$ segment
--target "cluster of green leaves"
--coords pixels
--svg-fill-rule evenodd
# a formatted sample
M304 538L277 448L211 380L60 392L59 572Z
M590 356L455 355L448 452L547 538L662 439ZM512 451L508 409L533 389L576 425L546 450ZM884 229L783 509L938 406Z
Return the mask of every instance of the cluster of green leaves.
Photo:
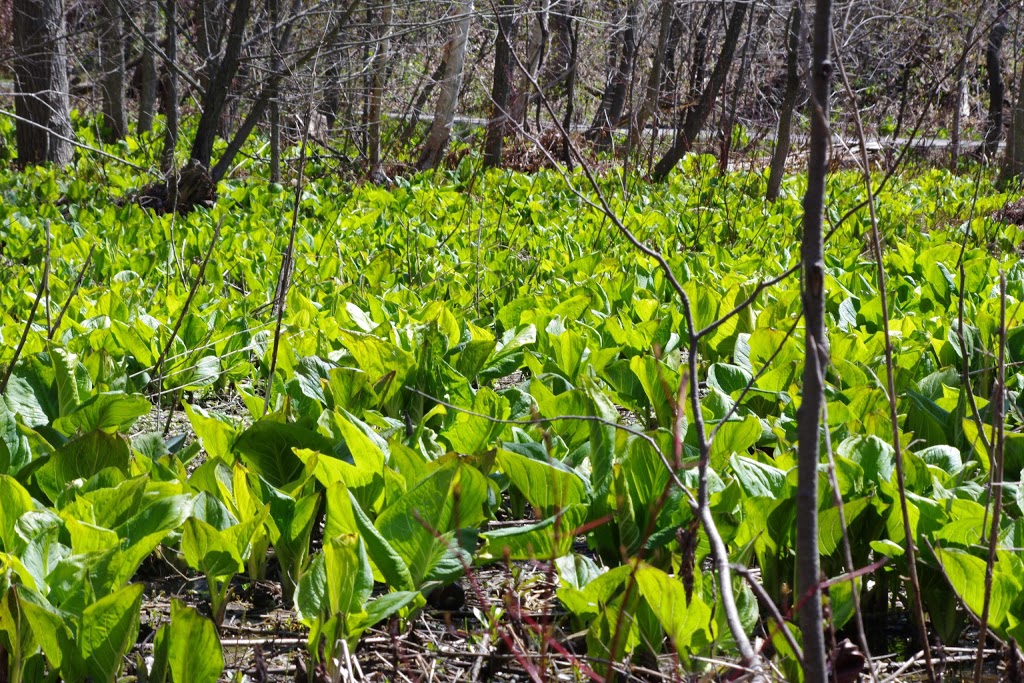
M470 158L449 174L414 178L391 189L313 181L300 193L294 271L273 378L272 300L295 197L283 188L252 182L223 184L216 208L173 219L102 200L95 169L69 180L44 170L0 174L6 264L0 283L0 367L10 361L49 256L51 281L0 406L0 469L5 478L3 541L8 582L6 646L26 666L109 680L111 653L94 654L81 637L97 619L119 624L115 661L132 640L141 592L130 580L144 557L161 551L206 577L213 625L222 620L234 577L264 578L271 546L283 591L310 632L310 655L333 667L340 642L354 646L367 627L394 615L409 617L424 606L424 595L484 563L541 558L556 562L560 600L587 635L589 655L608 661L639 649L659 653L667 641L683 658L732 648L711 574L701 570L709 551L686 494L671 481L670 465L692 493L698 456L691 405L677 400L687 375L686 322L664 273L614 230L577 177L483 173ZM986 218L1006 197L945 172L894 178L878 196L895 352L898 410L911 516L928 611L942 638L955 641L964 623L956 599L980 614L985 552L979 543L987 506L992 387L1000 301L993 285L1000 267L1007 271L1009 362L1024 363L1024 270L1014 255L1021 231ZM797 262L801 180L790 179L776 205L764 205L762 175L717 173L708 158L694 156L666 186L637 185L612 173L601 181L610 203L637 237L661 249L692 302L695 324L705 329L750 297L753 303L703 337L697 350L702 419L714 433L708 477L711 509L735 562L758 565L767 592L784 604L794 569L795 428L803 357L799 283L795 276L761 292L757 284ZM867 211L858 211L830 238L826 268L831 351L827 403L838 490L822 470L820 550L830 577L890 556L888 589L905 573L904 534L894 470L876 265L864 245ZM1006 501L989 623L1000 636L1024 636L1024 564L1016 551L1024 534L1019 395L1024 376L1010 372ZM183 403L197 440L190 448L152 434L123 436L149 405L138 393L154 389ZM829 217L835 222L864 197L855 176L831 178ZM200 399L236 391L249 415L233 416L202 408ZM849 582L831 587L832 620L840 628L853 614ZM208 629L192 612L178 606L164 637ZM760 615L749 586L735 584L743 625L753 632ZM183 310L216 224L224 228L189 310ZM843 500L855 567L845 566L837 494ZM527 521L525 525L492 527L499 514ZM66 302L68 311L48 342L52 319ZM581 529L594 553L573 551ZM72 288L92 248L80 289Z

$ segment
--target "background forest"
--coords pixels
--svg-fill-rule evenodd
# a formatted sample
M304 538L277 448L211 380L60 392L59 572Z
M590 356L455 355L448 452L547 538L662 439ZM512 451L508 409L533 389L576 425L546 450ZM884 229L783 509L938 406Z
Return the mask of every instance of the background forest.
M1024 69L1020 3L808 0L489 0L0 0L0 681L618 681L1024 681L1024 616L1024 199Z

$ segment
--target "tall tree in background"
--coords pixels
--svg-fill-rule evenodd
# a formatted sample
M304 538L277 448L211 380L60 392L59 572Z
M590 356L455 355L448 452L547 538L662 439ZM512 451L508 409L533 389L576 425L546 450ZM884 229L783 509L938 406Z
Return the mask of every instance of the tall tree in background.
M385 180L381 158L381 128L382 106L385 82L389 63L391 27L394 10L394 0L385 0L381 9L375 52L371 62L371 79L368 108L368 148L369 174L372 181L379 182Z
M16 124L16 139L19 161L23 164L54 163L62 166L71 162L73 154L72 133L69 112L65 19L62 0L14 0L13 7L14 58L13 62L17 91L15 98Z
M630 133L634 147L639 143L643 130L649 120L657 114L659 107L664 70L667 59L667 54L672 34L672 27L675 17L675 0L660 0L659 13L659 29L658 40L652 60L652 65L649 73L643 102L638 113L632 119L630 126Z
M803 29L801 0L796 0L791 8L787 22L786 75L785 88L779 110L779 115L775 145L771 158L769 176L767 183L766 197L767 201L774 201L778 198L790 146L792 121L800 91L799 64L800 41Z
M800 629L803 636L804 673L806 683L825 683L827 679L821 589L821 570L818 540L818 491L821 415L825 400L824 379L830 356L825 322L824 210L830 141L830 101L833 66L830 55L832 31L831 22L832 0L816 0L813 27L813 45L809 87L810 145L808 159L808 183L803 205L804 210L801 249L803 315L805 323L805 353L802 389L802 402L798 410L798 473L796 537L797 572L796 591Z
M550 0L536 0L528 3L529 30L524 71L521 76L518 94L513 104L511 114L516 123L525 127L530 103L541 96L535 87L535 83L539 83L539 76L545 53L549 34L549 24Z
M137 130L139 134L151 131L154 117L158 88L157 56L155 47L158 42L157 28L159 13L159 7L158 0L143 0L143 8L144 20L143 30L145 35L140 65L140 80Z
M1017 98L1011 113L1011 119L1010 130L1006 146L1006 152L999 176L999 184L1004 187L1015 181L1019 181L1024 174L1024 69L1021 69L1018 85Z
M177 75L175 68L177 57L176 0L165 0L164 8L167 37L167 43L166 54L168 63L164 71L162 100L165 119L165 127L161 160L161 171L166 174L173 168L178 137L178 100Z
M585 136L592 141L598 149L606 149L611 146L612 129L619 125L625 106L629 87L632 81L637 47L636 37L637 3L632 0L626 4L622 20L624 25L616 30L615 38L612 42L613 47L609 56L609 72L601 100L590 127Z
M251 9L251 0L237 0L233 10L222 56L211 70L202 102L202 110L190 157L208 169L211 161L212 152L220 121L226 105L230 86L239 69L244 36Z
M125 107L125 74L123 16L119 0L101 0L101 21L99 27L99 41L102 73L100 80L102 93L103 129L104 137L108 142L123 139L127 132L127 119Z
M995 9L996 17L989 34L986 49L986 68L988 80L989 109L983 149L986 156L992 158L998 149L1003 133L1003 116L1005 93L1005 86L1003 82L1001 62L1003 41L1007 32L1006 15L1009 8L1008 0L997 0Z
M474 6L473 0L464 0L452 27L452 34L445 46L446 60L434 117L416 166L421 170L434 168L440 163L449 142L463 76L467 43Z
M484 153L484 164L489 167L501 166L505 133L510 120L509 108L514 62L511 41L514 34L516 2L505 0L497 5L494 69L491 92L491 111L487 126Z
M724 85L732 65L746 12L753 0L735 0L732 5L720 53L715 64L710 77L691 106L685 108L680 128L672 145L655 167L651 178L658 182L664 181L682 158L691 148L704 126L713 109L715 100Z

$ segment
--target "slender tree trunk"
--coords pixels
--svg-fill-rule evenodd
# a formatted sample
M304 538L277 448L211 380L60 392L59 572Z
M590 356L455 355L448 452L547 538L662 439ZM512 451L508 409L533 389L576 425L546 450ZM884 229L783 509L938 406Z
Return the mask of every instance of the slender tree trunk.
M196 34L195 49L201 61L198 72L200 84L207 90L216 69L216 57L220 51L226 19L225 14L225 0L195 0L194 5Z
M800 91L799 60L800 42L803 28L801 0L796 0L791 9L787 24L786 80L782 102L780 108L775 147L771 158L769 176L767 183L766 199L773 203L778 197L790 147L792 121Z
M281 182L281 117L280 99L281 91L276 78L271 87L269 109L270 135L270 180L277 183ZM271 48L273 53L270 66L272 74L278 74L281 69L280 51L282 46L280 40L280 30L277 26L280 19L280 0L270 0L270 21L273 28L271 32Z
M986 156L992 158L996 153L1003 134L1003 114L1005 94L1001 65L1002 45L1007 32L1006 15L1009 8L1007 0L999 0L996 8L997 16L989 34L986 50L986 69L988 76L989 105L986 130L983 148Z
M805 683L825 683L827 679L821 591L821 574L818 540L818 487L820 452L820 418L825 399L824 377L830 360L825 319L824 253L824 211L830 140L830 100L833 65L830 57L832 0L816 0L813 27L813 50L810 77L810 144L808 164L808 183L804 201L803 234L801 248L803 313L805 324L805 359L801 404L798 410L798 474L796 536L797 576L795 598L803 641Z
M394 0L386 0L382 8L379 29L379 35L372 67L368 115L368 146L369 172L371 180L378 183L386 180L381 165L381 114L383 94L390 57L390 43L391 27L394 10Z
M421 170L436 168L441 161L448 144L462 82L469 31L474 5L473 0L464 0L459 16L453 26L453 32L446 46L448 57L433 121L416 166Z
M400 146L404 146L408 143L416 129L425 106L436 85L442 78L446 70L447 50L443 48L441 58L436 67L419 90L408 111L408 115L398 141Z
M1024 68L1021 68L1018 84L1017 98L1011 113L1011 128L1006 147L1006 151L1003 164L1000 170L999 182L1000 186L1004 187L1024 176Z
M703 128L714 106L714 102L725 82L732 64L746 12L751 2L747 0L738 0L733 3L721 50L711 75L695 103L686 109L686 114L674 143L654 168L652 178L658 182L664 181L676 165L689 150ZM693 78L694 83L700 82Z
M632 119L630 131L631 140L634 147L638 146L641 139L643 130L649 120L658 113L666 54L671 36L675 11L675 0L661 0L659 11L659 27L658 42L653 56L653 60L646 87L644 100L637 115Z
M538 0L536 10L532 12L535 19L530 25L526 56L527 71L522 76L517 98L513 104L512 115L514 121L522 126L526 126L530 102L540 96L533 84L538 81L549 32L548 23L550 0Z
M665 100L673 100L678 86L678 76L676 58L678 47L682 37L684 24L678 9L674 14L671 25L668 42L666 45L663 59L662 76L659 86L659 97Z
M152 46L158 43L157 27L159 14L159 7L158 0L143 0L144 23L143 28L146 38L143 45L143 50L140 68L141 72L141 79L137 125L137 130L139 134L150 132L152 128L157 96L158 84L157 55Z
M164 67L163 106L165 118L165 130L161 163L161 168L165 175L173 169L179 131L178 109L177 74L174 67L177 57L176 0L165 0L165 17L167 36L167 47L166 52L168 64Z
M70 121L64 12L62 0L13 0L14 72L16 82L15 111L19 119L15 122L18 159L22 165L51 162L61 166L70 163L73 155L72 130Z
M514 61L510 42L514 33L516 3L506 0L497 6L497 32L495 40L495 49L494 70L491 93L491 111L487 126L484 154L484 165L488 167L500 167L502 160L504 137L510 120L508 111Z
M738 103L744 89L750 66L751 52L756 53L765 24L771 13L766 10L761 12L758 18L756 35L754 31L754 13L752 9L748 22L748 27L739 68L728 109L728 114L724 118L722 129L722 148L719 163L719 169L723 172L728 170L730 156L732 149L733 134L737 118ZM723 97L723 110L726 101Z
M624 25L617 33L617 42L619 46L619 53L617 61L613 53L610 66L611 67L600 104L590 127L585 136L592 141L597 149L609 149L612 141L612 129L619 125L625 105L628 88L633 74L636 50L636 35L637 7L635 2L630 2L626 5L623 17Z
M230 86L239 68L244 34L251 7L251 0L236 0L223 56L214 72L203 98L201 115L191 152L191 158L208 168L211 162L212 152L221 116L226 105Z
M576 0L567 0L567 9L569 28L570 47L566 78L566 106L562 123L562 127L566 134L563 139L562 152L562 160L571 171L573 167L572 146L568 133L572 130L573 119L575 111L575 92L578 73L579 22L574 20L577 7Z
M124 35L122 12L118 0L103 0L99 40L100 45L102 74L101 85L103 96L102 108L104 120L103 132L105 139L109 142L123 139L127 132L127 121L124 98L125 90Z

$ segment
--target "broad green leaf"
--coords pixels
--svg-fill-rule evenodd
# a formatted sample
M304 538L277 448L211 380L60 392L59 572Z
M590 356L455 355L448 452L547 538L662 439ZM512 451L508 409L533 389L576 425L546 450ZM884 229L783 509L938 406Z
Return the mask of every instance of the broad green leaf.
M701 648L712 641L713 635L709 626L711 619L711 610L704 604L696 593L687 601L685 588L680 581L649 565L641 565L636 571L636 580L641 594L647 601L679 653L683 654Z
M243 462L255 473L261 476L275 487L285 489L298 478L303 467L303 462L293 453L293 448L303 448L324 453L332 453L332 445L326 438L316 432L304 428L297 424L283 423L268 417L258 421L239 435L234 445L234 449L240 456Z
M964 551L953 549L936 548L935 553L953 589L964 603L977 617L983 612L985 584L986 566L985 561ZM989 609L989 626L999 632L1003 632L1008 624L1006 620L1009 608L1020 589L1020 585L1012 576L996 570L993 575L991 598Z
M566 555L571 551L575 538L575 532L584 522L588 514L587 505L576 504L565 508L563 512L531 525L501 529L480 534L485 544L476 553L475 558L480 564L508 559L515 561L532 560L552 560Z
M327 598L328 616L361 612L364 604L371 594L373 586L372 572L364 546L358 536L351 534L328 539L323 548L325 573L327 584Z
M231 449L238 434L237 430L231 420L225 416L207 411L198 406L193 406L186 402L182 402L184 410L198 439L209 456L230 462Z
M721 423L717 427L717 431L710 445L710 459L712 467L719 469L723 468L733 454L745 454L755 445L762 435L762 424L756 415L750 415L741 420L731 420Z
M474 398L472 412L458 411L455 415L454 422L440 434L446 440L457 453L471 454L481 453L493 447L495 441L505 427L500 421L508 418L510 411L508 401L485 387L481 387Z
M83 612L78 640L82 657L93 681L113 681L122 664L129 647L135 642L139 627L139 612L145 587L142 583L130 585L89 605Z
M121 392L105 392L93 396L76 407L69 413L57 419L54 424L57 429L69 435L79 432L90 432L96 430L112 433L116 431L126 432L138 418L149 413L152 406L146 398L140 395L128 395Z
M173 600L171 607L171 619L167 634L167 657L173 683L215 683L219 680L224 668L224 660L220 641L213 622L202 616L194 609L177 600Z
M557 461L543 462L501 448L497 454L497 464L531 505L542 515L549 515L583 501L585 490L584 484L578 475Z

